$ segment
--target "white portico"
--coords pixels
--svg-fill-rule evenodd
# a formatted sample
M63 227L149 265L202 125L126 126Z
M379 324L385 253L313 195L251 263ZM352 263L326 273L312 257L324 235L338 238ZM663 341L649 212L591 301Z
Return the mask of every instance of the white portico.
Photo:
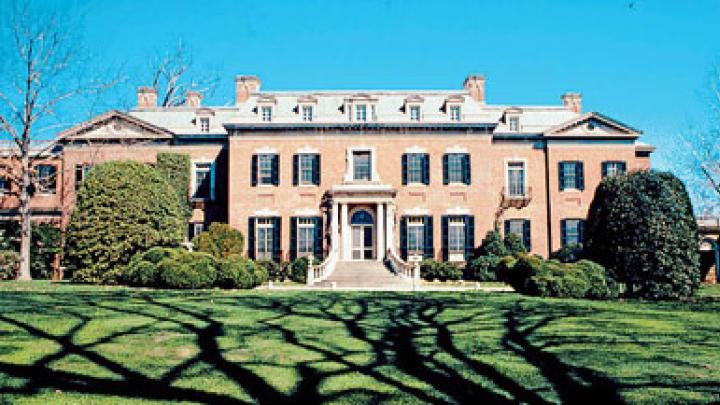
M387 249L394 249L395 203L396 190L389 185L374 183L353 183L333 186L329 192L331 199L330 217L331 221L331 250L337 250L341 261L382 261L385 257Z

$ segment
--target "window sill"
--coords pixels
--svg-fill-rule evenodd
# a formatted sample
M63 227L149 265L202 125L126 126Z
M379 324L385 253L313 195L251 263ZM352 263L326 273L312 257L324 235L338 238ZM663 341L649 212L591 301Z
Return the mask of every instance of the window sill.
M452 187L458 187L465 188L469 187L469 185L465 183L461 182L450 182L452 183L448 183L447 186Z
M257 184L257 186L255 187L262 188L273 188L280 187L273 184Z
M304 188L317 188L321 186L314 184L313 184L299 184L295 187Z
M417 182L413 183L408 183L404 186L406 187L417 188L425 188L429 187L429 184L427 184L420 182Z
M214 201L214 199L209 197L194 197L189 200L194 203L197 202L210 202Z
M560 191L562 193L581 193L584 191L579 189L573 188L568 188Z

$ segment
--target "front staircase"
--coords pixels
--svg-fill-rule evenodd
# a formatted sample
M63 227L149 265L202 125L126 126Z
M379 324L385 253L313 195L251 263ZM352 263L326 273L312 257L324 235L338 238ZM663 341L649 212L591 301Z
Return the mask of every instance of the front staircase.
M404 289L412 289L412 280L408 278L403 278L392 273L382 262L374 261L339 261L334 271L323 281L315 285L323 287L333 287L333 283L335 288L364 289L376 289L380 290L385 289L393 290Z

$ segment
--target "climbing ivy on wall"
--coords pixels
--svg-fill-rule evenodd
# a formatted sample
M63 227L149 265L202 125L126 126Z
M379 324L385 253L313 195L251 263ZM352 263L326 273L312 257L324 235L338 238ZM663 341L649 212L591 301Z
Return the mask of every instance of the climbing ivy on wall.
M157 154L157 170L160 175L165 178L177 193L185 213L186 220L190 218L192 211L190 204L189 198L191 163L189 155L176 153L164 152Z

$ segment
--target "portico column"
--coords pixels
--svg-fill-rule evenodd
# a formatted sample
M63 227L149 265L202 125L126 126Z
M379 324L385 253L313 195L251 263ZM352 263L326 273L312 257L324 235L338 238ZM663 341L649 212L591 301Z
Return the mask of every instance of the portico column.
M394 204L388 203L387 210L386 222L387 234L386 232L387 240L387 247L396 253L396 250L394 244L394 227L395 223L394 218L394 213L395 209Z
M384 210L383 211L384 205L383 203L378 203L377 206L377 244L377 251L376 253L378 262L384 260L385 254L385 241Z
M342 238L342 243L343 247L342 252L342 256L343 260L350 260L350 247L351 239L349 226L348 219L348 207L347 203L341 203L341 216Z
M338 209L338 203L334 201L332 205L331 218L331 245L330 250L340 250L339 241L339 225L338 218L339 214Z

